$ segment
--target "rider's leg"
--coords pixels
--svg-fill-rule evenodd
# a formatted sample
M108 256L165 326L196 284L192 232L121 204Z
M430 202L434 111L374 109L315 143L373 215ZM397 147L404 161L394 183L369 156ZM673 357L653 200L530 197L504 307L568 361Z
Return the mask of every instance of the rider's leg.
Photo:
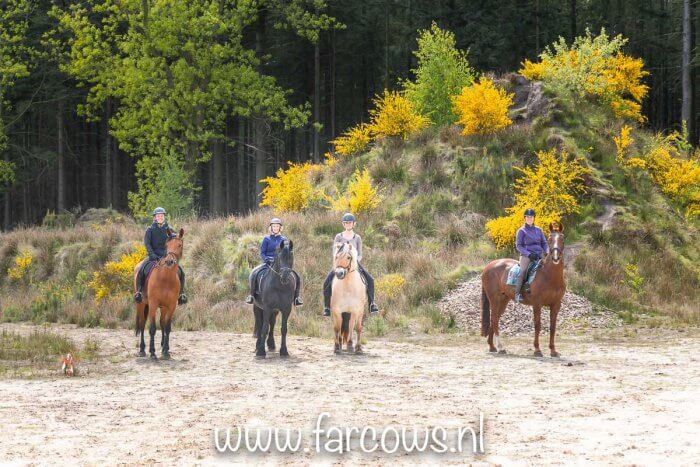
M373 314L378 314L378 308L374 302L374 294L375 290L373 277L360 265L360 272L363 276L366 284L366 288L369 305L370 313Z
M295 306L299 306L303 305L303 301L300 297L301 281L300 277L296 271L292 271L296 279L296 285L295 289L294 302Z
M527 275L527 270L530 264L530 260L528 256L521 255L519 264L520 268L520 272L518 276L515 288L515 296L514 298L516 302L521 303L523 299L521 292L522 286L524 282Z
M327 276L325 280L323 285L324 303L324 309L323 316L330 316L330 306L332 290L332 282L334 274L332 270Z
M249 276L249 294L244 301L248 304L252 304L254 301L255 288L256 286L258 274L266 264L261 264L252 270Z
M185 275L183 270L178 264L178 274L180 282L180 292L178 300L178 304L182 305L183 304L187 303L187 298L184 292L185 284Z
M145 268L148 263L148 260L144 260L140 266L138 270L136 280L136 284L137 290L134 296L135 303L141 303L142 299L142 292L144 284L145 276L144 272Z

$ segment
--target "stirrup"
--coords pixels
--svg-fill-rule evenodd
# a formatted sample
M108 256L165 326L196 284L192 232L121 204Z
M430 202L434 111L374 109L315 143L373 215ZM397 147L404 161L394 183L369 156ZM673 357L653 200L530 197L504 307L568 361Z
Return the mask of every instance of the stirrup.
M294 305L298 307L303 305L303 301L300 297L296 297L294 303Z
M331 314L331 312L329 308L324 308L323 315L324 316L330 316Z
M142 292L141 291L137 291L134 295L134 301L137 303L141 303L143 298L142 296Z
M379 313L378 306L377 308L376 304L372 303L370 306L370 314L375 315Z
M249 304L253 304L254 302L254 297L252 295L248 295L245 299L245 303Z
M515 295L514 300L518 303L522 303L524 299L523 298L522 293L519 293Z
M178 304L181 305L186 304L187 302L187 298L185 294L183 293L182 295L181 293L178 299Z

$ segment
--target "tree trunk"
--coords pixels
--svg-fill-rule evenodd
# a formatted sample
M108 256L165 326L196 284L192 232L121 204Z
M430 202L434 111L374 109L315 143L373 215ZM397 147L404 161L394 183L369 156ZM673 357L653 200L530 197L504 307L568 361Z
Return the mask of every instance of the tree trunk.
M105 206L111 208L113 204L112 189L113 184L112 153L112 142L109 133L109 119L111 115L111 103L109 98L105 100L103 114L100 127L101 133L101 140L100 144L104 161L104 186Z
M570 39L572 43L577 36L577 0L570 0Z
M693 117L692 113L693 103L693 90L691 76L692 42L692 12L690 0L683 0L682 39L682 65L681 69L682 81L682 97L681 120L685 124L688 134L689 142L693 142Z
M246 130L247 120L240 118L238 124L238 141L236 162L238 186L238 194L237 211L239 214L244 212L247 208L246 201L246 156Z
M65 173L65 152L64 129L64 99L60 98L58 103L57 120L57 160L58 164L57 185L57 212L63 212L66 208L66 196Z
M211 168L212 172L212 186L210 189L212 194L210 209L213 215L219 216L223 214L224 210L223 202L225 197L224 188L224 181L223 177L224 167L224 163L222 151L223 147L221 141L217 141L212 144L212 153L213 151Z
M320 138L319 131L317 126L320 122L320 94L321 90L320 79L320 53L319 38L314 47L314 85L313 108L313 123L312 127L313 135L313 159L314 163L318 163L320 159Z

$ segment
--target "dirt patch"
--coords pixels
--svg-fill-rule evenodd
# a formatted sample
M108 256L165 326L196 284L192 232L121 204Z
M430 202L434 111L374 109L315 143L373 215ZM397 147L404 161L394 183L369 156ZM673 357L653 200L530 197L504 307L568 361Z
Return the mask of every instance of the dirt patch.
M171 339L173 360L153 362L135 357L136 339L130 331L73 328L58 325L52 329L65 333L79 343L90 337L100 340L102 356L78 378L0 379L0 418L4 430L0 442L0 461L61 464L208 464L221 461L302 464L313 462L381 465L438 463L565 464L581 461L606 464L661 464L671 459L680 464L693 464L700 456L700 419L698 386L700 382L700 338L677 334L608 340L565 336L558 342L563 359L531 358L530 338L505 339L511 354L501 357L490 355L482 338L460 335L441 336L437 345L368 341L365 356L333 356L331 341L294 337L289 340L290 359L282 360L274 353L265 361L254 360L251 336L219 332L174 332ZM340 457L310 453L290 455L218 455L213 446L213 428L248 424L311 429L322 410L331 414L330 426L345 427L426 426L477 427L480 412L484 413L486 454L477 457L469 453L425 457L413 455L378 456L354 452ZM1 325L14 331L29 332L31 326Z

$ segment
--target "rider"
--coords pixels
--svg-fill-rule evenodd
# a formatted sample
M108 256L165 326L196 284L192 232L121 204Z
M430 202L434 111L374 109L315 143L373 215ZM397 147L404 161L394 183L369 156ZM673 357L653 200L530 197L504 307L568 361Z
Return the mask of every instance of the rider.
M246 297L245 302L253 305L259 274L264 270L268 269L274 262L276 250L283 241L288 239L281 234L283 227L283 222L278 218L272 218L269 223L269 235L265 236L260 247L260 253L263 263L259 265L251 271L249 279L250 294ZM301 282L300 277L296 271L292 271L296 279L296 283L294 303L295 306L302 306L303 302L299 295L300 293Z
M366 287L370 311L371 314L378 314L378 308L374 302L374 280L370 274L361 266L360 262L362 259L362 241L360 236L353 231L356 223L356 219L354 215L350 213L345 213L342 218L342 223L345 230L335 236L334 243L348 243L353 245L357 251L358 269L364 280ZM324 282L324 307L323 316L330 316L330 307L332 291L332 282L334 274L334 270L331 270Z
M146 231L144 241L148 254L148 260L144 260L140 265L137 276L137 291L134 296L135 301L139 304L142 300L142 293L147 265L152 262L158 261L167 254L166 247L167 240L176 236L165 219L166 211L161 207L157 207L153 212L154 223L148 227ZM187 298L184 292L185 280L184 272L178 263L178 274L180 282L180 294L178 300L178 304L183 304L187 303Z
M519 266L520 264L520 271L515 288L516 294L514 298L516 302L521 303L523 300L521 289L527 275L527 269L531 263L539 260L542 256L549 253L549 246L546 238L542 230L538 227L534 225L535 217L535 212L533 208L529 208L524 211L525 224L518 229L516 236L516 248L520 255Z

